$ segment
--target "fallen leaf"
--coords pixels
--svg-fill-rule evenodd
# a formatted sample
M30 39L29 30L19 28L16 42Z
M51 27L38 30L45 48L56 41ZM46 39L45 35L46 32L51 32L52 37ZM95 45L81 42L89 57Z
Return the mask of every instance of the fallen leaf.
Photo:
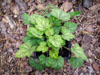
M70 10L73 6L74 5L70 2L65 1L67 2L63 3L63 6L62 4L61 9L65 11L66 12Z
M99 66L95 61L93 64L93 67L95 71L99 71Z

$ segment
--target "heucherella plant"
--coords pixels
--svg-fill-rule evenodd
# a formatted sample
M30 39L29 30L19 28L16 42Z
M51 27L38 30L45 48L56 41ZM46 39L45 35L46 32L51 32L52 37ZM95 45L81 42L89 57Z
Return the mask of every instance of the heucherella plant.
M53 8L49 15L45 17L38 14L34 14L30 16L27 13L23 14L24 24L29 25L29 27L27 31L26 35L24 39L24 42L20 47L15 56L16 58L20 58L29 57L29 61L30 65L36 69L41 71L42 70L47 67L50 67L57 70L61 69L64 65L64 58L61 56L59 56L59 51L64 45L65 47L66 41L70 41L75 37L73 33L77 27L77 24L69 21L72 17L80 15L80 13L79 11L71 12L67 13L62 10L55 8L54 10ZM83 49L77 44L73 44L75 45L72 45L71 51L74 55L69 59L69 61L72 66L72 67L77 68L82 66L83 62L87 60L87 58L85 54ZM43 53L39 56L38 61L34 61L36 60L30 56L35 52L41 52ZM44 55L47 51L49 55L49 56Z

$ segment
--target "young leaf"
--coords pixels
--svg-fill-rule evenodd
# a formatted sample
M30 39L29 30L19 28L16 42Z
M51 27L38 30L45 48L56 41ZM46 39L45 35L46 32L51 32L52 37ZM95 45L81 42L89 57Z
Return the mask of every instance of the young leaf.
M53 35L55 36L50 36L48 40L48 42L49 42L55 47L61 47L64 42L64 41L61 37L60 35Z
M28 37L32 37L30 36L34 37L33 36L38 38L42 38L42 36L43 32L42 32L37 29L33 27L30 27L28 30L27 35L31 35Z
M73 12L69 12L70 16L72 17L76 16L80 16L81 12L80 11L77 11Z
M70 20L70 14L67 13L62 10L58 9L52 9L51 14L53 16L61 20L66 21Z
M30 17L30 21L32 24L36 24L37 16L39 18L44 17L38 14L34 14Z
M72 57L72 59L71 57L69 61L73 68L77 68L81 67L84 61L84 60L80 58Z
M59 50L55 50L53 51L49 51L49 56L56 59L58 58Z
M30 56L29 62L30 66L31 66L36 69L40 71L41 71L45 68L40 64L38 63L31 57Z
M15 56L17 58L22 58L28 56L26 57L30 57L35 50L36 47L31 45L31 43L27 42L28 43L23 43L25 44L21 45Z
M54 33L53 28L50 28L45 31L46 36L52 36Z
M43 17L38 17L37 16L36 23L35 27L41 31L44 31L52 26L49 24L49 20Z
M29 25L30 25L30 16L28 14L24 13L22 17L23 17L24 23L24 24Z
M66 29L70 30L70 32L74 32L76 30L77 26L77 24L76 23L68 22L67 22L63 25L67 28Z
M71 48L72 53L74 53L75 57L80 58L84 60L88 60L83 50L78 44L75 44L74 43L73 48Z
M56 58L54 62L53 60L51 67L57 70L61 69L64 65L64 57L63 59L60 55L57 60Z
M74 35L68 30L64 27L62 27L62 38L65 40L69 41L74 38Z
M48 47L46 46L46 42L41 42L39 46L38 46L36 51L42 51L43 53L47 51L48 51Z

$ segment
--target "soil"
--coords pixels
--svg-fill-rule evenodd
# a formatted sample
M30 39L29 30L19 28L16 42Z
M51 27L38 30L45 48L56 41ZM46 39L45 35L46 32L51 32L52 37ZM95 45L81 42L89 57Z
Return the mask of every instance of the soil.
M84 6L82 5L82 1L79 2L79 0L42 0L0 0L0 75L100 75L100 0L90 0L90 5L88 6ZM38 71L33 68L30 67L28 62L28 58L17 59L15 58L15 54L19 48L19 46L23 43L23 39L26 33L28 26L24 25L23 23L22 14L26 12L31 15L32 14L36 13L40 13L39 11L45 8L49 3L51 3L59 6L59 8L64 9L64 11L68 12L70 11L74 11L79 10L77 11L82 11L82 13L79 17L75 17L70 21L76 22L78 25L78 27L74 34L76 35L75 39L71 41L72 44L77 43L79 43L84 49L84 51L88 57L88 62L87 60L81 68L73 69L68 60L65 61L64 67L60 70L57 71L50 68L47 68L41 72ZM70 2L72 7L68 8L68 5L66 8L66 4L63 3L67 3L66 1ZM87 5L86 3L85 5Z

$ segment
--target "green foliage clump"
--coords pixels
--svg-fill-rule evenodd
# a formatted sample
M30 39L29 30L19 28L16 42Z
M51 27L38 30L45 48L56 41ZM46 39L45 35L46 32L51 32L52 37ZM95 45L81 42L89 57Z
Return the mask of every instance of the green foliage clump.
M76 11L78 12L71 12L67 13L59 9L55 8L56 9L52 9L51 13L47 16L45 17L38 14L34 14L31 16L30 17L27 13L23 14L24 23L29 26L28 30L24 39L24 44L21 45L15 56L17 58L30 57L30 59L29 60L30 65L36 69L41 71L42 70L46 67L50 67L55 69L57 70L61 69L64 65L64 58L61 56L59 56L59 52L60 48L66 44L66 40L69 41L70 41L75 37L73 33L77 27L77 24L69 21L71 18L71 17L80 15L80 12ZM83 64L84 60L87 60L87 58L84 52L83 53L83 49L77 44L74 44L72 48L71 47L71 52L75 55L69 59L69 61L72 65L75 68L79 67ZM47 57L43 54L40 55L37 63L34 58L31 57L30 56L35 52L41 52L43 53L48 52L49 54L49 56Z

